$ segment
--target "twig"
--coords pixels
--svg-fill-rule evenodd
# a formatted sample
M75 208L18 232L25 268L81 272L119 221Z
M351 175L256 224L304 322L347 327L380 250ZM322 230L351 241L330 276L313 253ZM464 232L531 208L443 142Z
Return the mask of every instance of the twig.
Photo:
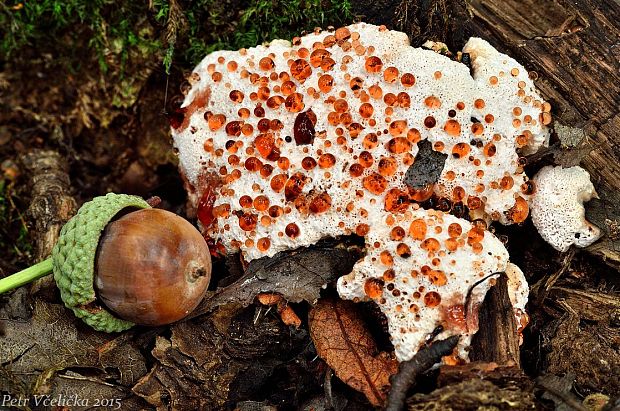
M29 185L32 193L31 202L27 214L28 219L33 223L36 248L35 259L39 261L49 257L52 249L57 240L61 228L75 213L77 209L76 202L71 195L71 187L67 162L58 152L50 150L41 150L35 149L23 155L21 160L30 177Z
M413 358L400 364L398 373L390 378L391 385L391 389L388 396L386 411L400 411L404 406L407 392L419 375L441 360L442 357L451 353L458 343L460 336L453 336L444 340L438 341L427 347L422 348Z
M325 374L324 383L324 391L326 400L326 404L332 409L337 409L334 405L334 399L332 389L332 381L333 371L330 367L326 372Z
M119 388L119 386L110 383L94 378L87 377L81 376L75 376L63 374L57 374L58 377L64 379L82 381L86 381L98 384L104 385L115 388Z
M561 405L565 405L576 411L586 411L586 409L571 393L562 386L562 378L551 375L545 375L547 376L537 377L535 381L537 385L543 388L547 391L547 395L554 401L556 408ZM571 382L570 386L572 386Z
M549 276L542 279L535 284L534 285L531 290L531 294L535 296L536 303L540 306L544 301L547 295L549 290L557 281L569 268L575 254L575 249L573 246L569 251L564 257L561 267L555 272Z

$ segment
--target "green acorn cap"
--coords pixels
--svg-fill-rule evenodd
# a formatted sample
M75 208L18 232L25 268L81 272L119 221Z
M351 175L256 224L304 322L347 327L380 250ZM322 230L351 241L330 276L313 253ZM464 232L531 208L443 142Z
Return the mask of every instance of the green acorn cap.
M97 331L116 332L127 330L135 324L116 317L102 306L98 305L94 288L94 277L96 252L101 235L107 224L122 210L129 207L133 207L141 209L150 208L149 204L140 197L122 194L109 193L105 196L97 197L83 205L75 216L64 225L60 233L60 237L52 252L54 278L65 306L71 309L77 317L81 319Z

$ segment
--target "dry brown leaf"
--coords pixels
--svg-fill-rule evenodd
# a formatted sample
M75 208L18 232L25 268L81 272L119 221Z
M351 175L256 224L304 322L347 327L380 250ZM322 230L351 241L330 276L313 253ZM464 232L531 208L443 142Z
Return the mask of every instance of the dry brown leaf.
M0 336L0 391L6 390L11 395L51 394L56 392L58 378L66 377L68 370L75 371L88 370L89 378L105 382L100 384L102 388L106 386L122 387L132 385L147 372L145 360L137 347L133 345L129 334L115 335L95 332L69 313L65 307L59 304L52 304L39 299L34 299L32 317L28 319L11 318L9 304L3 307L8 310L0 310L0 318L7 316L10 319L4 321L4 335ZM25 303L20 299L11 304ZM49 388L42 383L50 381ZM18 391L23 388L23 392Z
M375 342L365 325L354 303L347 301L327 299L319 301L309 314L310 333L318 354L334 371L341 380L351 387L365 394L368 399L373 405L378 406L384 403L389 387L389 377L397 372L398 362L387 353L383 352L378 353Z

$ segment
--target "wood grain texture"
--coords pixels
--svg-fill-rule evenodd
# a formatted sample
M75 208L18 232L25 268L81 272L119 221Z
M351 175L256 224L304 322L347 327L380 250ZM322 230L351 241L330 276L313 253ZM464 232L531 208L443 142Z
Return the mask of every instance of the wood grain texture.
M506 274L501 274L496 283L489 291L479 309L479 329L472 339L470 358L473 361L493 362L502 365L511 365L520 366L519 336L517 332L517 326L512 305L509 298Z
M29 176L29 186L31 190L31 202L26 214L33 229L31 231L35 248L35 261L41 261L49 257L52 249L57 241L62 227L77 212L77 204L73 197L69 175L69 167L66 161L57 151L51 150L34 149L21 156L20 160ZM57 292L52 276L46 276L34 282L30 287L32 294L45 290L50 294Z
M71 194L71 187L68 172L68 165L58 152L50 150L32 150L21 157L21 161L29 175L32 198L27 214L35 229L33 231L35 236L36 252L35 258L38 262L48 257L59 236L60 229L75 213L77 209L76 203Z

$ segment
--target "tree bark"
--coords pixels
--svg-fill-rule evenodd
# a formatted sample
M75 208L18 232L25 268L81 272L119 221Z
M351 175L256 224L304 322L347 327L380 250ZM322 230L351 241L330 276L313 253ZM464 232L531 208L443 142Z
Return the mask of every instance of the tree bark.
M27 214L29 220L34 228L35 260L39 262L49 257L52 249L58 239L62 226L76 213L77 207L76 202L71 195L70 181L68 173L68 165L58 152L50 150L40 150L36 149L29 152L22 156L21 160L30 177L29 182L31 189L32 199ZM54 283L51 277L46 277L34 283L32 287L33 293Z

